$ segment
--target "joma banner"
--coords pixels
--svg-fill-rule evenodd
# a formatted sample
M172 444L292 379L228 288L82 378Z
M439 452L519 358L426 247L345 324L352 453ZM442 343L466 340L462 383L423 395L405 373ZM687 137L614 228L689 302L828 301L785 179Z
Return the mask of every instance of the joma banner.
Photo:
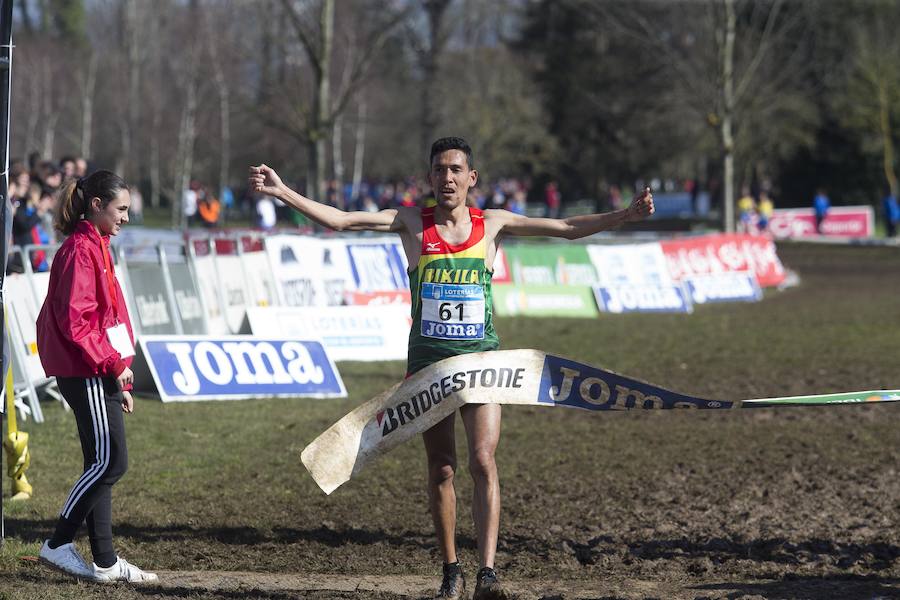
M270 397L342 397L346 395L344 385L333 362L319 341L303 341L245 336L141 336L139 340L140 352L136 367L136 380L139 384L151 377L163 402L176 401L234 399ZM140 371L145 367L150 373Z
M821 405L900 401L900 390L855 392L835 394L743 400L710 400L678 393L606 370L538 351L526 349L465 354L445 359L416 373L401 383L361 405L333 425L302 451L301 460L323 491L330 493L384 453L431 427L466 403L488 403L571 407L594 411L644 409L729 409L780 406Z

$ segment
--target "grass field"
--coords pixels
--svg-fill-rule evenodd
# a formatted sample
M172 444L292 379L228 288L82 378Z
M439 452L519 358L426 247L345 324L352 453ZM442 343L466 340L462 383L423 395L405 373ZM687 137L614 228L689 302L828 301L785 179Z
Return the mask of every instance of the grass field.
M503 577L533 598L900 598L900 403L875 406L763 409L751 411L589 413L533 407L506 407L499 457L504 506L497 565ZM81 457L73 420L56 405L45 404L46 423L21 425L31 435L33 500L4 504L8 537L0 550L0 600L184 598L397 598L410 596L390 588L382 592L320 591L296 582L322 576L338 581L375 575L426 582L408 594L415 598L437 586L440 567L423 486L425 464L420 440L404 445L329 496L322 494L300 464L299 451L339 417L404 376L403 363L341 363L350 398L339 400L272 400L165 405L143 398L127 421L131 470L114 490L114 531L119 553L137 564L163 571L210 572L208 584L101 588L68 580L28 560L51 533L56 514L80 469ZM539 348L702 397L734 399L900 387L900 248L781 245L779 256L802 277L800 287L767 293L763 302L699 307L693 315L607 315L593 320L501 319L497 324L505 348ZM462 429L458 427L461 466L457 477L461 556L471 579L477 566ZM236 584L217 583L215 572L246 572ZM85 537L78 546L89 556Z

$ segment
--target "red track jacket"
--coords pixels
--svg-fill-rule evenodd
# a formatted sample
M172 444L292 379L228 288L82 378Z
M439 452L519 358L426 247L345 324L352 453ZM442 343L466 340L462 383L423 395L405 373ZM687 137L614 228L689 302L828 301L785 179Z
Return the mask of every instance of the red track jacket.
M39 356L47 376L80 377L104 376L117 377L131 362L131 358L123 360L107 339L106 329L120 323L125 323L133 344L134 337L123 294L117 280L113 278L117 300L117 316L114 312L103 252L109 252L109 236L101 237L95 227L87 221L81 221L74 232L63 243L52 261L48 293L37 320L37 339Z

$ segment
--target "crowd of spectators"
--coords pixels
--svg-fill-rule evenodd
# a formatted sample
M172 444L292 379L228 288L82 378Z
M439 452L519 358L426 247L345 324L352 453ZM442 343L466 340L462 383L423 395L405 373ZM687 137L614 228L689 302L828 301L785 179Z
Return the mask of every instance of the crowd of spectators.
M12 210L12 243L18 246L51 244L57 241L53 225L53 220L57 199L57 192L67 179L86 176L88 166L86 160L80 157L66 156L55 162L41 159L40 155L34 153L26 160L11 160L9 170L9 183L7 192ZM31 254L28 258L34 271L44 271L48 269L48 263L44 252L39 251ZM23 257L17 254L11 256L6 269L11 272L20 272L24 270Z

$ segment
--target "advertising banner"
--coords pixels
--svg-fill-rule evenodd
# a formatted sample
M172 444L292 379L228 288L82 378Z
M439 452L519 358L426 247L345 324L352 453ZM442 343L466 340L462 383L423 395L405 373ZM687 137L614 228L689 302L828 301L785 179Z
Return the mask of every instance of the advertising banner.
M671 279L677 282L693 277L736 272L754 271L759 284L764 287L779 285L786 277L785 269L777 255L774 242L767 237L744 234L718 234L680 239L660 241L660 245L665 255Z
M35 383L47 380L38 353L36 323L41 306L36 303L33 291L26 275L13 273L6 276L4 292L9 319L13 333L11 337L13 344L20 344L18 355L24 357L24 370L30 382Z
M690 294L680 285L668 284L666 285L648 285L644 286L636 285L596 286L593 289L597 305L601 311L612 313L641 312L664 312L689 313L693 310Z
M494 312L502 316L542 316L565 317L595 317L598 313L591 288L586 286L530 285L501 285L493 288Z
M222 254L216 253L213 258L218 277L218 284L221 289L222 298L224 302L224 316L230 332L235 334L239 331L244 319L246 307L250 305L241 257L236 254Z
M762 299L762 292L754 273L750 272L742 273L722 273L713 275L692 277L684 281L690 296L690 300L697 304L720 302L746 301L747 302L758 301Z
M321 339L330 357L336 361L354 360L358 361L401 360L407 359L407 345L410 325L409 306L401 304L375 306L289 307L249 308L247 314L250 329L254 336L280 336L299 339Z
M267 255L263 250L258 251L244 252L240 255L246 280L246 289L249 306L269 306L277 304L277 293Z
M144 336L139 339L140 351L135 380L137 385L146 384L151 377L163 402L202 400L221 400L275 397L345 397L346 391L336 367L319 341L262 338L258 336Z
M312 237L288 235L278 235L266 239L266 247L281 305L289 306L322 306L339 305L343 303L343 294L349 274L336 265L334 261L341 261L343 257L342 242L338 241L336 249L334 242L325 243Z
M613 313L636 312L692 312L692 303L684 288L680 284L672 283L665 257L658 243L642 244L604 245L588 245L587 251L596 269L600 285L593 287L596 301L601 311Z
M504 248L501 246L497 251L492 268L493 266L492 284L507 284L512 283L512 279L508 261Z
M396 304L405 305L407 312L409 311L411 303L411 292L408 290L392 290L368 292L352 291L345 292L345 296L346 304L360 306L378 306L392 304Z
M848 237L871 237L874 233L874 212L872 206L837 206L829 209L825 218L822 223L822 235ZM769 229L776 238L793 238L819 235L816 229L814 212L812 208L799 208L795 209L776 209L769 223Z
M198 289L192 271L187 263L169 263L167 267L172 287L176 306L182 325L184 334L202 334L209 333L206 329L206 322Z
M128 271L132 300L131 305L136 311L130 315L132 320L137 322L137 327L141 334L176 334L176 328L166 295L166 284L165 277L161 263L128 262Z
M544 243L542 244L511 244L505 248L506 258L514 283L518 284L591 286L597 283L597 275L588 253L586 246L578 244L556 243Z
M370 241L346 240L346 251L352 275L353 289L359 291L409 290L408 268L405 253L400 242L392 238L383 238L378 240Z
M192 256L197 287L201 296L206 314L206 319L209 335L224 335L231 333L222 308L224 299L216 272L215 260L212 254Z

